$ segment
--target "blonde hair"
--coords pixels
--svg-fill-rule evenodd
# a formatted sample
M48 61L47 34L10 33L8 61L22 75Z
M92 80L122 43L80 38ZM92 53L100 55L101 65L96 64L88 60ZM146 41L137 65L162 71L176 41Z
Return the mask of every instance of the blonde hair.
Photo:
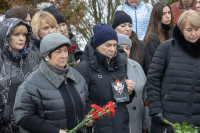
M45 11L40 11L36 13L33 17L31 23L33 34L38 40L42 39L40 38L38 33L40 28L40 24L43 19L47 24L49 24L51 26L55 26L56 28L57 29L58 29L58 25L56 20L53 15Z
M195 28L199 28L200 26L200 14L196 11L189 9L191 10L188 10L182 13L177 22L177 25L182 32L183 32L183 30L185 26L186 23L188 22L191 26Z

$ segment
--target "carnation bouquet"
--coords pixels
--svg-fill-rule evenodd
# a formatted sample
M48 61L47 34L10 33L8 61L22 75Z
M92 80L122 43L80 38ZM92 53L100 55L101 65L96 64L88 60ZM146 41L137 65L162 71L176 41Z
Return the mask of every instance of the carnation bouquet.
M68 131L69 130L64 130L67 131L69 133L75 133L79 130L87 123L91 120L93 119L95 120L99 120L101 117L106 115L107 113L109 117L113 117L115 113L115 104L111 101L109 101L105 106L104 105L102 109L100 106L99 106L95 104L93 104L91 105L92 109L91 110L88 114L87 117L86 117L74 128L73 129Z

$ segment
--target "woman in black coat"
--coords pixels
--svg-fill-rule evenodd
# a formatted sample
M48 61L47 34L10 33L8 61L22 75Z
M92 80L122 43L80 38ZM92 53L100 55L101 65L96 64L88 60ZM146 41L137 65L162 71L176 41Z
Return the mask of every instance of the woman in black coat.
M126 53L121 49L117 49L117 39L118 41L117 35L113 29L107 24L98 24L93 27L94 36L91 42L88 46L88 54L89 52L88 58L90 59L81 62L75 67L83 76L86 80L88 86L89 92L89 99L87 102L87 110L90 110L90 104L96 104L100 106L104 106L108 101L112 101L117 103L117 107L115 111L115 117L110 117L106 116L101 119L96 121L94 125L96 132L101 133L129 133L129 116L128 111L126 106L126 102L130 101L134 96L134 92L132 93L134 88L134 84L132 80L127 80L126 69ZM115 90L115 87L119 85L126 86L128 87L120 87L119 90ZM121 101L120 97L117 97L117 93L118 94L124 95Z
M167 133L174 133L170 126L163 123L163 118L165 118L171 122L175 123L176 122L181 123L186 122L195 126L200 127L200 89L200 39L200 17L198 12L192 10L188 10L183 13L180 17L177 23L173 28L172 33L174 40L169 40L161 44L156 51L149 69L146 86L149 106L150 112L151 117L152 115L152 120L151 133L159 133L163 132L167 129Z
M151 13L151 16L149 24L146 35L145 36L144 41L151 57L151 59L152 59L155 52L157 48L160 44L161 43L171 38L171 28L173 23L172 20L172 15L170 6L168 5L164 2L157 2L153 7L153 9Z

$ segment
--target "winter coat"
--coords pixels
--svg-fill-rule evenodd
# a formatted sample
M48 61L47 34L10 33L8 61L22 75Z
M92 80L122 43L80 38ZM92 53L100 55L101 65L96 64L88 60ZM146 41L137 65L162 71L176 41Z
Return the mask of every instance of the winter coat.
M31 51L33 44L33 39L32 30L30 26L22 20L14 18L10 18L3 21L0 26L0 108L1 116L6 114L11 113L11 115L8 115L7 116L8 120L10 119L9 117L11 116L11 120L13 126L15 123L12 115L12 107L14 103L15 93L9 96L9 100L8 102L8 97L10 90L10 88L14 92L18 87L27 77L31 72L37 68L38 63L36 58L33 58L36 56ZM9 49L9 45L10 35L15 26L20 25L18 24L22 24L27 27L28 31L26 38L26 42L25 47L22 51L21 53L15 53ZM9 122L5 125L0 124L0 132L8 133L12 133L12 129L10 127L10 122ZM10 106L11 105L12 105L10 109L4 109ZM3 121L1 117L0 120L5 122L5 116L4 120Z
M17 124L19 124L22 133L26 133L25 129L30 132L37 133L58 133L60 129L67 129L67 124L71 124L68 120L70 116L68 115L68 111L73 109L76 110L74 114L76 114L79 108L75 108L75 100L74 96L70 90L67 85L70 83L72 83L74 87L77 94L76 99L80 100L79 104L81 105L83 112L85 109L86 104L86 100L88 93L87 86L85 81L83 77L74 69L68 66L67 71L65 76L61 76L52 71L45 61L43 59L40 64L38 69L33 72L19 87L16 95L16 99L14 109L14 114ZM67 97L72 97L74 103L72 108L66 108L66 105L69 101L66 100ZM69 92L69 96L61 94L61 89L64 87ZM76 116L76 122L80 121ZM84 115L84 112L81 114Z
M199 75L200 69L200 40L194 43L191 43L186 40L176 24L173 29L172 34L175 40L169 40L159 45L152 60L152 64L150 66L147 78L146 87L150 112L150 116L157 113L162 113L164 117L168 120L173 123L177 122L181 123L185 121L189 124L192 124L200 128L200 95L199 91L200 85L200 73ZM172 128L166 125L162 125L153 121L152 122L152 133L164 132L162 131L167 127L167 133L173 133Z
M127 104L127 106L129 113L129 128L131 133L142 133L142 129L149 129L150 127L150 122L149 111L148 106L144 106L145 101L147 97L146 91L145 91L144 87L146 79L146 77L140 65L136 61L129 59L128 58L127 65L127 73L128 79L130 79L134 81L135 83L135 89L136 95L131 103Z
M92 104L96 104L102 107L103 106L109 101L111 101L115 102L111 85L111 82L118 77L126 76L126 68L125 70L126 59L125 61L126 56L125 52L121 49L118 50L118 54L117 55L113 61L108 63L108 57L107 57L96 50L92 47L92 43L87 47L88 49L88 60L81 61L79 64L77 64L76 68L83 76L86 80L89 90L89 99L87 102L87 109L90 110L90 105ZM129 127L128 129L129 121L129 116L127 108L125 103L123 102L124 103L119 103L117 104L117 108L115 110L115 116L113 117L104 116L103 118L95 122L95 128L97 133L129 133Z
M132 19L132 26L133 30L137 35L139 39L139 40L143 40L144 37L146 33L148 26L149 22L152 9L153 8L152 5L144 3L143 1L139 1L141 2L135 7L131 7L127 2L122 5L118 6L116 10L122 10L126 12Z
M171 4L170 6L171 8L173 21L173 25L175 25L177 22L180 15L186 10L193 9L191 10L196 10L195 4L196 6L196 1L194 0L193 1L191 5L186 8L187 7L183 6L181 0L180 0L176 2Z

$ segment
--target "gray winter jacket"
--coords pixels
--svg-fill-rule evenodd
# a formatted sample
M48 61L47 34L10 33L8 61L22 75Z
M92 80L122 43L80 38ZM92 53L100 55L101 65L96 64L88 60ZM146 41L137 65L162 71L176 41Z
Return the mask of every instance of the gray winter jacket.
M21 130L22 133L27 132L23 128L24 128L30 132L36 133L54 133L59 132L60 129L65 129L68 122L68 116L66 116L66 112L65 103L63 96L59 90L64 82L65 85L71 82L74 86L79 95L82 102L84 112L86 104L85 106L88 91L86 83L83 77L74 69L68 66L68 69L65 77L60 76L51 70L43 59L40 64L38 69L33 72L19 87L16 95L16 99L14 107L14 114L17 124L22 127ZM72 96L71 92L69 96ZM69 90L68 88L65 89Z
M149 111L148 106L144 106L145 101L147 97L146 91L145 91L144 87L146 79L146 77L142 68L139 63L131 59L128 59L127 64L127 73L128 79L134 80L133 81L137 84L135 84L135 89L136 95L132 101L131 103L127 104L127 106L129 114L129 123L130 133L142 133L142 129L149 129L150 127L150 122Z

